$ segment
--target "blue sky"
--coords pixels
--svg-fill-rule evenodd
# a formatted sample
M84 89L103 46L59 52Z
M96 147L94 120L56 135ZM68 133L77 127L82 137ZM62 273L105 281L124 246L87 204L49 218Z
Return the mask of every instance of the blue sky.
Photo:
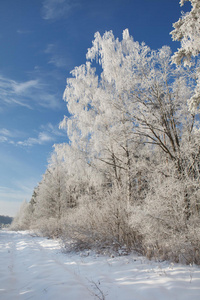
M115 36L121 38L123 29L128 28L134 39L140 42L144 41L148 45L154 49L167 45L171 46L173 53L180 44L172 41L169 33L172 29L172 23L177 21L181 14L181 10L188 11L191 5L188 3L181 9L177 0L62 0L0 0L0 7L0 152L0 214L14 216L24 198L29 201L34 188L41 179L46 169L49 157L55 143L68 142L66 132L58 129L59 123L67 113L66 103L61 99L65 88L66 78L70 76L70 72L74 67L84 63L87 50L92 44L94 34L97 30L102 34L107 30L113 30Z

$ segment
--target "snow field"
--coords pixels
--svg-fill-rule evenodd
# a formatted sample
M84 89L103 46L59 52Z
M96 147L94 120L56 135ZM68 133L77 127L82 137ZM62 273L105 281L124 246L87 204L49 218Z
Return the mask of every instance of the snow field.
M0 300L26 300L30 299L47 300L87 300L94 299L117 300L200 300L200 268L196 266L185 266L178 264L174 264L167 262L160 262L150 261L143 257L133 254L126 256L116 257L112 258L103 256L99 256L92 252L87 251L79 254L71 253L62 253L62 249L58 241L32 236L27 232L22 232L0 231Z

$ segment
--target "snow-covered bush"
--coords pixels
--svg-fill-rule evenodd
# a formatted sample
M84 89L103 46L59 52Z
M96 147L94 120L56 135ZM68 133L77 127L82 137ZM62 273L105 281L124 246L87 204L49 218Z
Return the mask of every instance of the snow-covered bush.
M144 252L149 258L154 257L154 258L167 259L178 262L191 263L200 263L200 255L199 251L200 241L200 198L199 194L200 192L199 181L194 181L187 177L181 179L172 164L166 163L166 169L159 173L159 168L154 172L150 187L143 204L132 208L131 226L142 235L142 243Z
M71 249L77 250L90 249L94 249L102 252L103 253L109 250L117 250L124 246L128 249L136 248L137 238L129 225L129 212L127 208L127 204L124 200L124 195L118 190L107 192L101 195L98 195L98 199L92 201L88 199L83 199L78 208L71 211L64 221L63 232L62 237L66 244L71 241L70 245Z
M40 218L37 223L36 221L32 226L31 229L35 230L36 232L40 232L41 235L44 236L51 238L58 238L61 234L62 230L61 229L61 221L56 218L52 217L48 218Z

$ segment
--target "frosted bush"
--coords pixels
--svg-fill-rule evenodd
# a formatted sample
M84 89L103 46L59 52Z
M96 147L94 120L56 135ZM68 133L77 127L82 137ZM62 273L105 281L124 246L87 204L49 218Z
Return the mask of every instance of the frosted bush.
M123 201L123 197L120 198L120 191L106 194L101 197L105 197L94 201L85 201L77 208L66 216L63 231L63 239L67 245L69 240L71 241L71 248L77 250L89 249L94 248L102 252L108 251L108 249L116 250L116 251L125 245L129 249L134 245L135 239L134 233L132 229L130 229L128 222L128 211L126 206L126 202Z
M186 180L181 180L174 174L165 178L165 177L157 173L150 185L150 189L143 204L139 206L134 207L132 211L131 226L141 234L144 254L151 258L167 259L178 262L191 263L199 263L200 261L199 249L200 243L200 232L199 197L195 194L194 189L199 195L199 187L197 188L196 183L188 179Z

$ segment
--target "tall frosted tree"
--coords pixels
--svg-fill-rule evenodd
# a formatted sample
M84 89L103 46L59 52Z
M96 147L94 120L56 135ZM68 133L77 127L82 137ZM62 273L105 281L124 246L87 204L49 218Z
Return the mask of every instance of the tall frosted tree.
M179 66L183 61L184 65L195 66L194 58L196 57L199 59L200 47L200 4L199 0L181 0L179 5L183 6L186 1L191 1L191 11L188 13L182 14L182 16L177 22L173 24L174 30L171 32L173 40L179 41L181 42L181 46L178 50L173 57L173 61ZM189 102L191 111L195 112L199 105L200 101L200 79L199 64L198 60L194 74L193 75L195 81L196 79L196 88L194 91L194 93Z
M63 165L57 158L55 154L53 153L47 169L43 177L42 181L38 185L33 214L33 225L36 229L40 229L45 234L51 236L55 236L59 234L61 229L60 226L61 220L65 213L66 208L67 204L66 202L65 183L65 176L64 172Z
M192 133L194 122L194 117L187 109L187 100L192 94L192 83L188 84L190 74L182 68L176 69L171 65L171 54L168 46L154 52L147 46L134 41L127 30L124 30L122 41L116 40L111 30L102 36L96 32L93 45L88 51L86 64L75 68L72 72L72 78L67 79L67 85L64 96L71 117L67 120L68 134L73 145L88 154L89 159L101 162L105 169L110 167L110 176L114 182L121 183L124 178L127 191L127 202L132 196L131 186L133 182L134 170L138 160L138 155L135 155L141 145L151 145L159 148L167 158L173 160L180 172L183 167L183 162L181 141L185 138L189 140ZM100 75L91 64L96 62L102 68Z

